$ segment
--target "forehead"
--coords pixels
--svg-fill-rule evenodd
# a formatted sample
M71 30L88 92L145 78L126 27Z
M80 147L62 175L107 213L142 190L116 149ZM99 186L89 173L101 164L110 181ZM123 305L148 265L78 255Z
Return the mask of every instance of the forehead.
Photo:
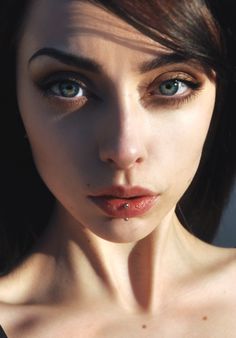
M114 14L94 3L80 0L32 0L25 22L23 35L31 45L32 49L41 48L47 46L68 48L66 47L85 49L89 47L85 40L89 38L90 45L99 41L103 41L107 45L108 42L128 48L138 52L143 52L154 55L157 55L157 49L166 53L167 49L147 36L143 34Z

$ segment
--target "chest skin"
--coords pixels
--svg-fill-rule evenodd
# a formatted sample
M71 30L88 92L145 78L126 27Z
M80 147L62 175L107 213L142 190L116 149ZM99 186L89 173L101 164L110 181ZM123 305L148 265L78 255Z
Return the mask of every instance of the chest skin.
M101 306L99 312L99 304L92 304L87 310L66 308L59 310L46 307L40 308L33 307L30 315L30 306L19 309L12 307L10 311L4 311L4 316L8 324L1 323L5 331L9 338L49 338L54 337L63 338L67 336L71 338L122 338L126 337L133 338L220 338L235 338L236 332L236 325L235 320L236 306L227 304L220 304L216 307L204 301L205 305L203 307L192 304L193 305L188 307L178 306L162 308L159 313L147 314L122 312L116 308ZM10 317L10 312L15 315Z

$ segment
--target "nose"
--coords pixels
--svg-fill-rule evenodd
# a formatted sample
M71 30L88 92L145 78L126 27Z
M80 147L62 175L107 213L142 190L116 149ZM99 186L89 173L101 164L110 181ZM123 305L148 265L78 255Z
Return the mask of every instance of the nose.
M117 169L124 170L130 169L134 166L143 162L144 162L147 157L147 150L145 142L144 131L144 127L142 119L135 114L131 112L125 111L116 114L112 114L114 118L110 118L108 123L106 123L106 126L102 136L99 148L99 154L101 161L109 164L113 167Z

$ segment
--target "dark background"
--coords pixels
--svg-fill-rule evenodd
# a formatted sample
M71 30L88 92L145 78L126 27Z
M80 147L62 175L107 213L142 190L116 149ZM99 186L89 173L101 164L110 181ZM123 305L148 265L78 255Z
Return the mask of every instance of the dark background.
M213 243L214 244L218 246L229 247L235 247L236 249L236 184L232 193L230 200L227 206L222 219L220 227Z

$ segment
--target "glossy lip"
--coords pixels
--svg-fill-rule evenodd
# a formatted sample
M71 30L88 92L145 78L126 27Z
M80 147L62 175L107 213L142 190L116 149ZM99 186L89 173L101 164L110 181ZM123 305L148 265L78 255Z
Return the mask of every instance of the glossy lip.
M126 218L137 217L143 215L153 207L159 195L147 189L138 186L132 187L117 186L113 186L104 190L97 192L99 193L89 195L89 199L97 206L109 216L116 218ZM129 204L127 208L125 208L125 204Z

